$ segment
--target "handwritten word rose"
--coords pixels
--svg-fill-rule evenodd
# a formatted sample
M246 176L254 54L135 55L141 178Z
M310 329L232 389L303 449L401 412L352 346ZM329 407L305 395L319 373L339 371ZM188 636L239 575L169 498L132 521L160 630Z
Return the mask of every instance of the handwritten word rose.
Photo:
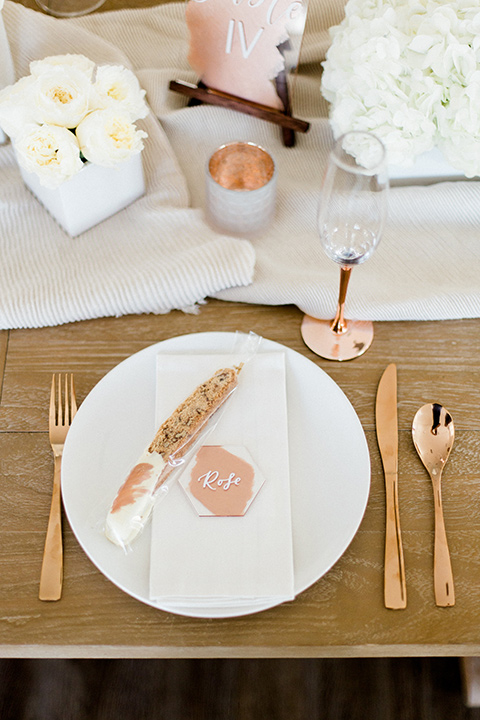
M25 132L16 139L15 144L18 161L26 171L36 173L44 186L54 188L77 173L83 166L79 153L79 147L75 135L65 128L44 125L39 127L35 126Z
M76 130L77 139L82 153L87 160L106 167L113 167L126 160L143 149L143 138L147 137L146 133L140 130L130 121L130 116L125 113L120 113L110 109L93 111L80 123Z

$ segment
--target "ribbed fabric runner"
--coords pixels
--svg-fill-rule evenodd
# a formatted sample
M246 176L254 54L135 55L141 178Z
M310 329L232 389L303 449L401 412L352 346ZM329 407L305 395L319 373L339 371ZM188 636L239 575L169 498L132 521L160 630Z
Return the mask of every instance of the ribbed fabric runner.
M312 123L308 134L298 134L295 148L284 148L278 126L214 106L187 107L185 98L168 90L170 79L197 81L186 60L188 45L183 2L143 9L107 12L61 21L6 0L3 16L12 51L17 78L29 73L29 61L53 54L82 52L98 63L121 63L135 70L153 113L142 124L149 134L143 154L148 193L134 204L73 240L69 238L23 186L10 145L0 147L0 328L37 327L96 317L148 312L161 313L177 308L195 312L208 296L253 303L292 304L317 317L331 317L335 308L338 283L338 267L324 255L316 230L316 214L323 170L331 138L327 117L328 108L320 93L320 65L329 43L328 27L342 20L344 2L310 0L309 14L293 101L294 115ZM480 316L480 189L477 181L459 182L391 189L388 222L382 241L370 260L353 271L347 302L348 316L376 320L450 319ZM250 140L263 146L273 154L279 170L277 213L271 228L262 236L249 241L215 234L203 220L205 163L217 146L233 140Z

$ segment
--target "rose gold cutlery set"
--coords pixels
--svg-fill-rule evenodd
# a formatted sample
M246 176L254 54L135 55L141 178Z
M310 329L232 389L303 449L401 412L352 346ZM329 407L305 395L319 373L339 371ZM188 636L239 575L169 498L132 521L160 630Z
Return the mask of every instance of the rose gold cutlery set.
M376 423L377 437L384 470L386 491L386 521L384 583L384 595L385 607L393 609L404 609L407 603L406 584L398 498L398 433L397 410L397 370L395 364L389 364L385 370L379 382L376 400ZM454 584L443 516L441 489L441 475L454 442L454 424L451 416L442 405L435 403L422 406L415 415L412 426L413 442L418 454L431 478L433 487L435 516L434 567L434 585L436 605L444 607L453 606L455 602Z
M384 600L386 608L403 609L407 604L406 579L401 532L398 493L398 431L397 408L397 366L392 363L387 366L379 382L376 399L376 425L377 437L384 470L386 495L386 519L384 581ZM433 402L420 408L414 418L412 428L413 441L418 454L431 478L433 487L435 516L434 567L434 584L436 604L445 607L455 605L454 583L442 509L441 480L443 470L454 442L454 424L451 416L443 406ZM61 466L63 450L69 428L77 410L73 374L53 374L52 381L49 414L49 437L54 457L54 475L52 497L41 572L39 595L39 600L52 601L60 599L62 591L63 571L63 554L61 508Z

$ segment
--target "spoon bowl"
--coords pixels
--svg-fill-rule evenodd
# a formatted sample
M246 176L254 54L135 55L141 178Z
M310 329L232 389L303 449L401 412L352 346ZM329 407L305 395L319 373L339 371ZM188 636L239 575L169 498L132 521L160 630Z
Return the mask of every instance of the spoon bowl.
M413 442L420 457L429 474L437 475L441 473L451 452L455 435L453 419L449 412L441 405L434 403L425 405L417 411L413 422L412 429Z
M440 606L451 606L455 604L453 576L444 522L441 491L441 479L443 470L452 449L455 435L453 419L449 412L439 403L426 404L418 410L413 420L412 431L413 441L418 454L431 478L433 487L435 512L434 581L436 604Z

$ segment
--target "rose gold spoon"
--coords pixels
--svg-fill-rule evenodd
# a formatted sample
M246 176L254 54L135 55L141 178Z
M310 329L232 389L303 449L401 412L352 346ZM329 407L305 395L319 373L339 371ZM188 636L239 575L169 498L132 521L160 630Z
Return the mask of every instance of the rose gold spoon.
M455 602L454 583L443 515L441 491L441 480L442 472L448 458L454 442L454 425L452 417L442 405L435 403L425 405L419 409L413 420L412 433L414 445L420 457L432 480L434 496L435 516L434 578L435 597L437 606L453 606Z

